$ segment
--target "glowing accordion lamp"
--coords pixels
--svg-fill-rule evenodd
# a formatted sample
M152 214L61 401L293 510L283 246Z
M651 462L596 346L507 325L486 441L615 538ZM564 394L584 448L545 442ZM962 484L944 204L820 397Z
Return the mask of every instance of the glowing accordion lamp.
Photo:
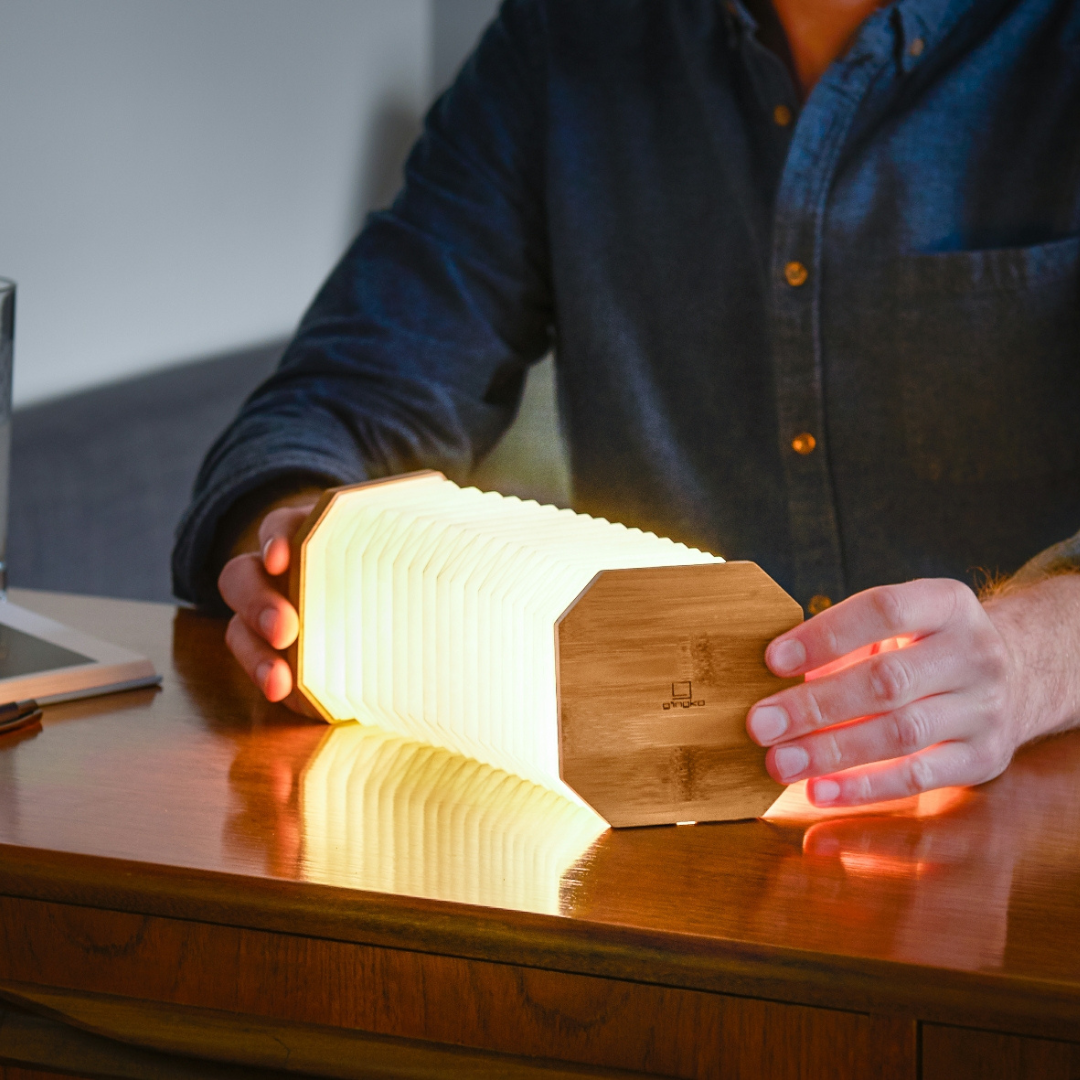
M745 734L745 715L753 702L789 683L771 676L762 659L767 641L801 621L801 607L752 562L733 562L604 520L457 485L433 471L328 491L295 539L291 590L301 621L293 658L299 690L327 721L358 720L501 768L592 807L612 826L748 818L764 812L783 789L766 774L763 752Z

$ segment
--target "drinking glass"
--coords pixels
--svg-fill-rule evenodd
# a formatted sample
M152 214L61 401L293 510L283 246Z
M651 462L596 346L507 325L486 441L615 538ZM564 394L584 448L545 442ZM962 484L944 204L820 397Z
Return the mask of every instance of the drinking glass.
M5 600L7 595L7 546L12 400L12 375L16 286L14 282L0 277L0 600Z

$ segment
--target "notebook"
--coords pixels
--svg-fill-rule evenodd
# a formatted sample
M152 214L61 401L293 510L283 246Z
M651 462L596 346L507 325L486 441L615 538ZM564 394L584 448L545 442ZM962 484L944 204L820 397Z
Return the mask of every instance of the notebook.
M132 651L98 639L23 608L9 601L0 603L0 704L31 699L42 705L138 687L156 685L161 681L150 660Z

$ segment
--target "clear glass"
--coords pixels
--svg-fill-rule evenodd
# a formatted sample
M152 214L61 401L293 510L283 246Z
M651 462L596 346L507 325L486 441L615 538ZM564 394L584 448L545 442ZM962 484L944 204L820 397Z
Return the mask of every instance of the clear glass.
M14 282L0 278L0 601L7 598L7 550L12 405L12 379L16 286Z

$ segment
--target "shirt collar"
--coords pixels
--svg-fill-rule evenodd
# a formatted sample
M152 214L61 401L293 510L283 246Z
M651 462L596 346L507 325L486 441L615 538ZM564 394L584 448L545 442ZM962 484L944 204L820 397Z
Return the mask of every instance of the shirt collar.
M867 18L852 50L861 49L871 52L881 47L895 48L901 69L906 72L918 66L923 56L939 42L968 11L986 0L895 0ZM732 44L756 34L760 25L742 0L720 0ZM895 43L883 39L896 34Z
M977 0L899 0L892 7L892 16L897 35L897 53L899 65L902 71L907 72L918 66L922 59L945 35L960 13L959 9L968 7Z
M733 45L737 44L739 40L753 36L758 28L758 23L740 0L721 0L720 4L729 35L729 42Z

